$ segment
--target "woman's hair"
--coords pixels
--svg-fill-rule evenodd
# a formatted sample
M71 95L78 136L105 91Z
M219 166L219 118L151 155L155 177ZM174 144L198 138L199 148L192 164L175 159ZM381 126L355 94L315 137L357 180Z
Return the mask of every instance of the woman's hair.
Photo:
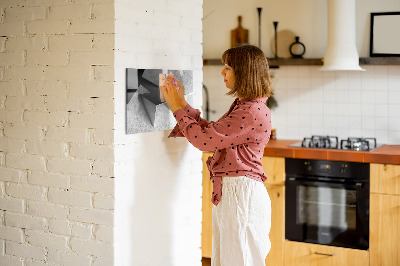
M226 95L233 95L240 98L250 98L252 99L262 97L268 97L273 95L269 70L268 62L262 50L255 46L246 44L247 45L242 45L226 50L222 55L221 59L223 63L228 65L234 70L235 80L234 88L229 91Z

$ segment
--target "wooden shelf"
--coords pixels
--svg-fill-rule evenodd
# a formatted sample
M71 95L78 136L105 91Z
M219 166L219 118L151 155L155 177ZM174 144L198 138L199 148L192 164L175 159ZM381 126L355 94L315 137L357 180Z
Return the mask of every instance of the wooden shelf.
M322 59L320 58L279 58L277 59L273 58L269 58L268 61L270 67L278 67L281 65L322 65ZM205 59L204 58L203 63L204 66L209 65L222 65L222 63L220 59Z
M360 58L360 65L400 65L400 57L368 57L366 58Z
M276 68L280 66L299 65L323 65L323 58L279 58L277 59L273 58L269 58L268 60L270 68ZM360 65L400 65L400 57L369 57L365 58L359 58ZM210 65L208 66L215 65L222 65L221 59L203 59L203 66Z

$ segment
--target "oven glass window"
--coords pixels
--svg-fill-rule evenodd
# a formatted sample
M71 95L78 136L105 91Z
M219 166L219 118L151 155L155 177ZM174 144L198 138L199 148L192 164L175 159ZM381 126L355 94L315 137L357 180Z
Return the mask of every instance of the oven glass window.
M341 229L343 230L356 228L356 191L342 188L317 187L311 186L298 186L297 197L298 209L297 222L299 224L303 224Z

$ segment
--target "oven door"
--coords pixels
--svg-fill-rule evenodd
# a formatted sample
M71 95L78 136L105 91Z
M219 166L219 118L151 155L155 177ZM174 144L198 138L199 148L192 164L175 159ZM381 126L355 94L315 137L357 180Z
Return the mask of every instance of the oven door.
M287 175L286 182L285 231L286 239L296 241L360 249L367 250L369 246L369 187L368 182L362 183L354 183L323 181L317 179L310 181L310 178L288 177Z

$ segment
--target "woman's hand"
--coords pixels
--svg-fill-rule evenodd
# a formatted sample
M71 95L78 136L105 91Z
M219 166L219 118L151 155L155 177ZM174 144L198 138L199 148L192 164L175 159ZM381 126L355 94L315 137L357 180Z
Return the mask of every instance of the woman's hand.
M184 88L181 82L175 78L173 77L168 76L166 81L162 87L161 85L161 89L164 95L165 101L166 99L167 104L173 113L177 110L179 109L183 109L186 105L185 103L184 107L183 105L186 101L183 103L182 100L182 94L181 89L183 92L183 101L184 99Z
M187 104L187 103L185 99L185 89L182 83L176 78L172 75L168 75L168 80L175 82L175 83L178 88L178 93L180 104L182 107L183 109Z

